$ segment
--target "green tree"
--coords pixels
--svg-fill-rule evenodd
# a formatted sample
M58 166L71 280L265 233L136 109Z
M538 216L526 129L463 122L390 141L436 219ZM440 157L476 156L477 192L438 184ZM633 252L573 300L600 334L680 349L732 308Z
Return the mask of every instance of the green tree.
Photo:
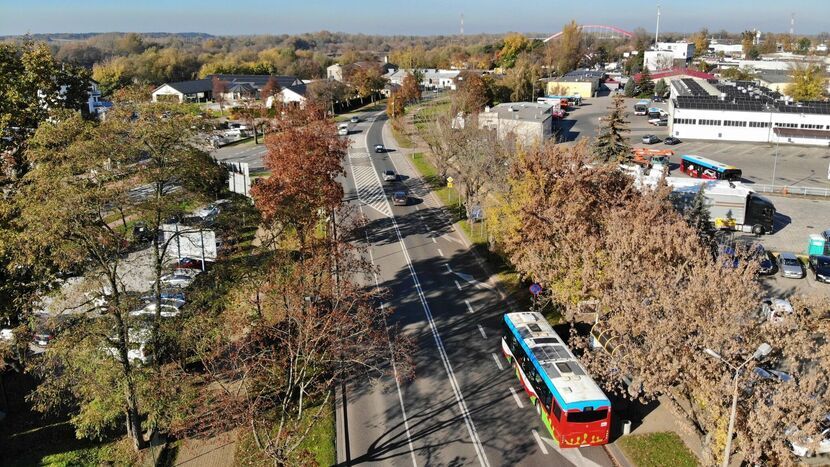
M532 42L523 35L516 33L511 33L505 37L502 48L498 53L498 58L500 66L505 69L508 69L513 67L519 54L529 50Z
M684 218L689 225L697 232L702 241L708 244L714 240L714 230L709 209L706 203L705 193L705 189L702 184L700 188L696 193L691 203L684 213Z
M579 26L573 19L563 27L561 35L553 41L549 42L545 53L547 65L556 70L560 75L577 68L584 54L584 44L583 35Z
M628 138L627 134L629 133L628 122L625 118L625 107L624 98L618 94L613 97L613 104L609 109L609 114L603 118L599 134L593 145L593 153L597 160L604 162L629 163L632 157L632 151L628 142Z
M661 78L657 83L655 86L655 95L659 96L664 97L667 95L668 91L668 86L665 80Z
M634 97L636 94L636 90L635 79L631 78L627 80L623 90L626 97Z
M638 87L640 96L649 97L653 96L654 92L655 86L648 68L644 68L640 75L639 79L637 82L637 87Z
M797 52L801 54L806 54L809 50L811 45L811 41L808 37L803 37L798 40L797 45Z
M824 71L820 65L795 66L791 72L792 82L786 88L786 94L799 101L805 101L821 99L826 91L827 77Z

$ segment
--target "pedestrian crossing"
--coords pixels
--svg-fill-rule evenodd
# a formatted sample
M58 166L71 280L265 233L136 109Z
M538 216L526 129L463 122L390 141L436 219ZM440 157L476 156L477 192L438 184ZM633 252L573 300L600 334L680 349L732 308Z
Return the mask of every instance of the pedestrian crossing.
M381 181L370 159L368 152L351 152L350 150L348 157L350 167L359 199L366 205L374 209L387 217L392 217L392 212Z

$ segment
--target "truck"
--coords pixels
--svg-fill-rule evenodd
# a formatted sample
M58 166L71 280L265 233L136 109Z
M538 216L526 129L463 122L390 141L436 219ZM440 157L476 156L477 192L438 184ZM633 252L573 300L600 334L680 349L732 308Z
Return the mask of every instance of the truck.
M690 208L697 193L703 186L706 203L709 210L711 220L717 229L750 232L757 235L774 233L774 218L776 211L774 204L768 199L759 195L740 182L722 181L705 181L674 177L666 177L666 182L672 189L671 199L676 207L683 213Z
M669 158L675 154L674 151L666 149L658 149L639 147L632 148L633 158L631 162L638 165L646 168L650 168L659 164L665 167L669 167Z

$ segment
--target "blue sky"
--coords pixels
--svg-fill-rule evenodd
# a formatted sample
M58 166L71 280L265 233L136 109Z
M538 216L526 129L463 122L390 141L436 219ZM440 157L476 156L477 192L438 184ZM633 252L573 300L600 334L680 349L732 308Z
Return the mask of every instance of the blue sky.
M657 1L625 0L564 1L510 0L245 0L241 1L211 0L0 0L0 35L25 33L133 31L142 32L204 32L214 34L288 34L323 30L373 34L453 34L458 33L460 14L464 13L466 33L539 32L554 32L572 18L583 24L607 24L630 30L640 25L653 32ZM783 32L789 29L790 13L796 14L796 33L812 34L830 30L830 0L663 0L662 5L661 31L693 32L705 26L714 31L725 29L735 32L755 28L766 31Z

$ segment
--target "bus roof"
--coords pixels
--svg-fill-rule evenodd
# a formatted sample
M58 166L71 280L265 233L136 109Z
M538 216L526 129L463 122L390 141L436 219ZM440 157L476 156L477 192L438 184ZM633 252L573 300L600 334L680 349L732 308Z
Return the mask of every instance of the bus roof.
M539 312L517 312L505 314L505 322L515 335L521 337L520 342L563 410L577 409L581 410L589 406L593 407L610 406L608 398L588 374L559 336Z
M643 99L639 101L634 105L648 105L652 102L651 101L647 99Z
M681 158L689 161L713 168L716 168L724 170L737 170L738 168L730 165L719 162L714 160L699 156L695 155L682 155Z

